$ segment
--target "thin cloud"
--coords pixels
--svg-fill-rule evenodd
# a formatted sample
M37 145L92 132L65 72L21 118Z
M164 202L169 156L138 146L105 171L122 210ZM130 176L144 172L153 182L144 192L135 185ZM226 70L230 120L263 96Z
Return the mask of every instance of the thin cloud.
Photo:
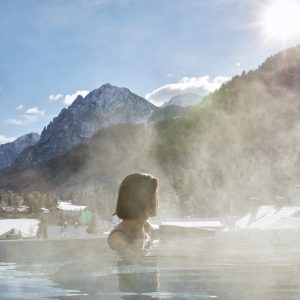
M222 84L230 79L230 77L224 76L218 76L212 79L208 76L192 77L184 77L178 82L165 85L145 95L145 98L156 105L160 105L169 100L173 97L182 94L189 93L193 93L203 97L219 88Z
M23 114L22 117L24 121L25 124L32 124L36 122L41 119L43 119L41 118L45 115L33 114Z
M174 77L174 74L173 73L169 73L169 74L164 75L169 78Z
M15 108L17 110L21 110L23 107L23 105L20 105Z
M7 123L14 125L22 126L26 125L23 120L20 119L10 118L6 120L6 124Z
M34 123L42 119L46 118L45 115L45 111L41 110L37 107L31 107L26 110L25 113L16 118L10 118L6 120L6 123L19 126L26 126Z
M75 92L74 93L65 95L60 93L61 94L53 94L49 95L48 99L52 102L59 101L66 105L68 105L72 104L75 99L80 95L83 97L84 97L90 92L86 90L80 90Z
M30 115L43 116L45 115L45 112L44 111L37 108L37 107L33 107L26 110L26 115Z
M52 94L50 95L49 96L49 101L53 102L56 101L57 101L63 98L63 94L55 94L57 95Z
M82 91L78 91L72 94L67 94L64 98L63 103L67 105L68 105L72 104L75 99L80 95L83 97L84 97L90 92L85 90L84 90Z
M7 143L12 142L17 138L13 137L9 137L2 135L0 135L0 145L3 144Z

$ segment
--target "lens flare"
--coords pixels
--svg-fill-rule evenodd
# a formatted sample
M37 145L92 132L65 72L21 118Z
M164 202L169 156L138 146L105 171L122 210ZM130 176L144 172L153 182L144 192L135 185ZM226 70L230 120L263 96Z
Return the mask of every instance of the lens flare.
M262 20L261 25L263 29L267 39L274 39L283 41L294 40L300 36L300 3L295 1L286 1L273 1L264 7L262 16Z

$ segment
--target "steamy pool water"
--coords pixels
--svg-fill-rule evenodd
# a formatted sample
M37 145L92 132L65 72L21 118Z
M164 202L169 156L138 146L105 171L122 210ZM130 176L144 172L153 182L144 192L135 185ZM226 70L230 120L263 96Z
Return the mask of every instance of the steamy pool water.
M300 299L300 235L289 232L272 235L244 233L238 235L234 233L208 238L197 239L193 238L169 239L162 240L154 244L150 250L121 257L109 250L105 239L58 241L8 241L0 241L0 299L155 299L281 299Z

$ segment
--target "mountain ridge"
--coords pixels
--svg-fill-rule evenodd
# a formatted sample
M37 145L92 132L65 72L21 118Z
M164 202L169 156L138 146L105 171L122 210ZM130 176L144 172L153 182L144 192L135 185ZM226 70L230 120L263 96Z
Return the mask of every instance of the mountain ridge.
M99 130L103 128L122 123L144 123L157 108L157 107L143 98L133 93L128 88L119 88L108 83L92 91L84 97L78 96L72 104L67 108L62 109L59 115L52 120L42 131L40 139L37 144L23 151L17 158L13 167L24 167L37 162L49 159L62 154L70 150L76 145L86 141Z
M21 136L14 141L0 145L0 170L3 169L8 168L13 165L18 155L25 149L33 145L39 140L40 136L38 133L35 133L31 132L31 133Z

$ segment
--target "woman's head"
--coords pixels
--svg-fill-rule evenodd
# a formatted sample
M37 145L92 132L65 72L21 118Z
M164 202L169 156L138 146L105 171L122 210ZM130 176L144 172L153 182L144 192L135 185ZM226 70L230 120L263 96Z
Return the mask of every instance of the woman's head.
M135 173L129 175L125 177L120 186L118 195L116 213L119 218L124 220L133 219L141 219L155 216L157 212L157 200L158 180L152 176L148 174L140 173Z

